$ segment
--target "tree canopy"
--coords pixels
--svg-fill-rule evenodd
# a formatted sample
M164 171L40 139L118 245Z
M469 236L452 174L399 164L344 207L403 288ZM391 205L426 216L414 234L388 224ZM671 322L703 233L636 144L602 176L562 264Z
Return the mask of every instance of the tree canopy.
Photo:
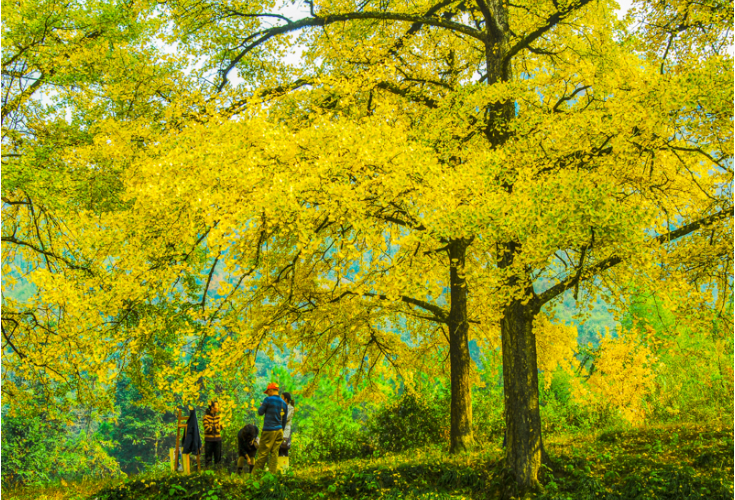
M643 283L661 283L698 303L716 304L732 294L732 54L732 3L638 2L624 21L616 19L613 1L503 3L495 0L424 2L303 2L303 18L290 18L273 2L212 1L114 2L100 0L61 7L37 1L8 5L3 25L3 319L3 392L9 412L63 410L80 403L103 412L111 410L116 379L124 374L161 407L194 401L216 374L252 371L257 353L281 347L300 353L298 370L324 375L348 374L370 397L381 373L397 373L409 387L413 372L450 373L452 386L451 447L456 452L472 447L469 340L502 350L508 444L507 461L522 488L533 488L544 456L538 403L538 355L548 364L567 354L568 331L552 327L542 310L568 292L593 298L601 292L623 302ZM19 298L11 292L16 283L31 287L30 297ZM294 48L302 52L298 64L289 64L283 55Z

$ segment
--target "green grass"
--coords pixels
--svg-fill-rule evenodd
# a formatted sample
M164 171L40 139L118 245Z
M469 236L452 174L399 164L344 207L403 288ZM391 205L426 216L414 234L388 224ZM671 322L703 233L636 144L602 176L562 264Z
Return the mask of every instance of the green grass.
M539 498L584 498L564 493L580 493L590 498L640 498L701 499L733 498L733 427L709 427L690 424L661 426L623 430L606 430L595 436L561 436L547 440L547 449L558 462L546 483L546 494Z
M356 460L294 468L277 478L268 474L256 482L222 472L208 472L186 476L168 473L148 474L102 481L50 485L44 488L13 489L3 488L3 496L20 500L121 499L273 499L419 499L427 500L508 498L512 496L512 479L502 475L502 449L494 443L477 452L451 457L435 447L366 460ZM733 427L700 426L691 424L602 431L597 434L561 434L546 437L546 448L553 462L540 476L546 490L535 497L539 500L631 499L712 500L733 498Z

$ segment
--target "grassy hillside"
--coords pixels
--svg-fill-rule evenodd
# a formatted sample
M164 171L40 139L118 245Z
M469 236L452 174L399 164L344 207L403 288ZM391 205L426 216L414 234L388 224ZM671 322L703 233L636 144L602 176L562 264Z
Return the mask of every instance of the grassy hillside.
M257 481L231 475L228 471L208 472L187 476L169 473L145 474L110 481L74 483L43 488L3 490L3 497L24 500L96 499L101 500L152 499L308 499L377 498L438 500L445 499L488 499L511 498L513 494L500 468L502 450L498 444L484 443L481 450L458 456L448 456L438 448L425 448L363 460L352 460L293 468L279 478L266 475ZM545 490L534 497L540 500L631 499L733 499L733 426L702 426L694 423L634 429L607 430L596 434L559 434L546 437L546 447L553 463L541 476Z

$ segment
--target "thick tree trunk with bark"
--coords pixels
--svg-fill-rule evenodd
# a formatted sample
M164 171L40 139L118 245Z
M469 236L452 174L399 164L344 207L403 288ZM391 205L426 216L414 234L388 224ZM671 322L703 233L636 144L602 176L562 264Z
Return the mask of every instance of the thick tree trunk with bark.
M467 289L464 275L466 251L468 244L465 240L451 240L448 250L450 261L450 290L451 304L448 319L451 380L451 409L450 452L455 453L470 450L473 443L472 426L472 411L470 377L470 371L471 361L468 344Z
M520 493L538 489L538 474L542 461L543 451L539 405L537 355L533 323L541 305L530 283L523 283L519 277L511 275L506 283L511 290L523 289L521 295L526 301L512 297L503 311L501 325L506 432L506 468L514 473ZM488 27L486 49L487 85L509 81L513 78L508 58L510 31L505 4L499 0L477 0L479 6L486 6L487 12L483 12ZM493 147L502 147L510 137L509 125L515 119L515 102L509 101L492 103L487 107L485 136ZM508 270L512 268L514 257L520 249L516 242L498 245L498 268ZM509 194L513 191L514 166L509 164L502 185Z
M533 322L543 303L535 293L531 283L527 278L511 274L506 283L512 294L504 309L501 324L504 394L506 433L506 468L512 472L516 480L519 494L539 489L538 476L543 457L543 450L539 404L537 354L535 335L533 331ZM508 243L503 245L498 245L498 265L500 269L511 270L513 266L513 261L521 249L517 243Z
M538 311L537 302L533 300L526 304L515 298L504 310L501 324L506 432L506 467L513 471L519 486L525 491L538 489L537 477L542 461L543 451L539 405L538 376L536 342L533 330L533 321Z

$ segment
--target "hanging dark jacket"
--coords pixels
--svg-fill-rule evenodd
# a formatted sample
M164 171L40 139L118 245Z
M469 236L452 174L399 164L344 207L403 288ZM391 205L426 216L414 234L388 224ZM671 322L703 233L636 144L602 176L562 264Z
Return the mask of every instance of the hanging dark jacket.
M198 454L202 446L198 423L195 410L191 410L187 423L186 433L183 440L182 447L182 454Z

